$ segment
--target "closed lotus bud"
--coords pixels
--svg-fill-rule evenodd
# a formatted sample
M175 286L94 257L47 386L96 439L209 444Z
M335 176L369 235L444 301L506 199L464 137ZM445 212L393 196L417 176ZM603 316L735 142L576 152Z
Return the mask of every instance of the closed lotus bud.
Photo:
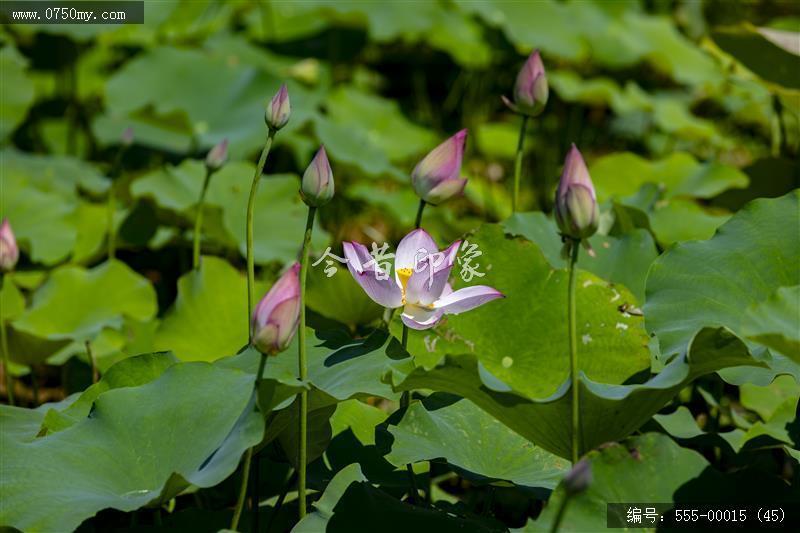
M284 83L273 97L267 107L265 113L265 120L268 126L272 130L279 130L287 124L290 118L291 106L287 88Z
M597 230L599 217L598 208L594 187L584 161L578 149L573 144L565 161L564 167L555 197L555 217L562 234L577 240L584 239L594 234Z
M205 162L206 165L210 171L215 171L220 169L224 165L227 160L228 150L228 139L224 139L212 148L208 153Z
M254 311L251 324L251 336L254 347L260 352L266 355L274 356L287 348L295 335L299 323L300 303L299 263L294 263L279 279L261 300Z
M508 107L518 113L530 116L535 116L542 112L548 100L549 90L545 70L538 50L535 50L526 61L519 73L514 86L513 103L505 97L501 97Z
M586 490L592 481L592 473L590 463L585 459L580 459L567 474L563 481L563 485L566 492L570 495L578 494Z
M134 139L134 131L132 127L127 127L123 132L121 136L121 144L126 147L132 146Z
M301 187L301 195L303 200L308 206L319 207L326 204L331 200L334 194L334 183L332 171L327 156L324 146L321 146L303 175Z
M13 270L17 263L19 258L19 251L15 237L10 224L7 219L4 219L0 228L0 271L5 272Z
M411 176L412 185L416 193L421 199L430 204L437 205L457 195L462 193L467 183L466 179L460 179L460 173L467 134L467 129L460 131L439 145L421 160L414 169Z

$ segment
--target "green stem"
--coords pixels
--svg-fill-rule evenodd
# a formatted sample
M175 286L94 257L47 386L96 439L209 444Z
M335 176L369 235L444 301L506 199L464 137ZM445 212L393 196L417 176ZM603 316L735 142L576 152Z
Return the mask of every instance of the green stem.
M570 499L570 495L566 493L564 498L560 504L555 518L550 529L550 533L556 533L558 530L562 521L568 504Z
M250 331L250 325L254 304L255 292L254 285L255 281L254 266L253 243L253 220L255 199L258 186L275 134L275 130L270 129L256 168L251 186L248 202L246 224L247 271L248 295L248 313L247 317L248 331Z
M576 320L576 270L575 266L578 256L580 244L579 239L570 241L571 246L569 266L568 303L568 317L571 385L572 399L572 461L573 465L579 460L581 448L580 427L579 391L578 382L578 366Z
M415 503L418 495L418 489L412 464L406 464L406 469L408 474L410 489L410 499L411 503ZM410 391L404 391L401 396L400 403L400 409L407 410L410 405L411 393ZM407 348L408 336L408 327L404 324L403 324L401 345L405 349Z
M197 210L194 228L193 243L193 269L198 271L200 264L200 240L202 225L204 201L213 170L207 166L204 180L199 200L197 206Z
M121 169L122 159L127 147L123 144L118 150L112 165L109 175L111 181L108 192L107 205L108 255L108 261L114 259L116 250L116 229L114 219L116 208L116 189L115 184Z
M424 209L426 205L426 201L421 199L419 205L415 220L415 229L419 229L421 226L422 217Z
M242 468L242 477L230 529L236 532L240 520L247 492L249 477L254 451L254 447L249 447L246 452ZM259 387L263 377L263 373L266 365L267 357L263 352L260 358L259 365L254 385L255 394L257 395Z
M316 208L309 205L308 215L302 249L300 273L300 319L298 335L299 346L298 351L299 378L304 384L307 379L306 336L305 296L306 292L306 282L309 258L309 251ZM300 393L300 398L298 472L298 483L299 517L301 521L306 515L306 487L307 431L308 391L304 387Z
M86 353L91 367L92 377L92 382L96 384L99 380L99 373L97 368L95 359L92 351L90 341L86 339L85 344Z
M0 346L2 349L2 358L6 383L6 388L9 405L15 405L14 394L13 389L14 385L9 363L10 358L9 353L5 318L0 317ZM4 284L6 281L6 277L2 274L0 274L0 289L2 289Z
M524 143L528 119L528 115L523 115L519 135L515 161L514 180L512 202L512 212L516 212L519 205L519 199L520 179L524 148Z

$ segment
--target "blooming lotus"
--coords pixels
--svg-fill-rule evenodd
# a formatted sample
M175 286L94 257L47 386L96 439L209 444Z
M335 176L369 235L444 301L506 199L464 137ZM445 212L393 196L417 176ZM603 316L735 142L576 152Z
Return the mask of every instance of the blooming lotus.
M414 169L411 176L412 185L417 195L424 201L433 205L437 205L463 192L467 182L467 179L460 179L460 173L467 131L463 129L442 143L429 153Z
M296 333L299 324L300 302L299 263L295 262L290 269L285 272L260 301L254 310L251 325L252 344L264 355L276 355L287 348Z
M370 254L366 246L355 242L345 242L343 245L349 271L371 299L380 305L392 309L402 307L401 319L406 326L419 330L429 329L437 324L444 314L458 314L475 308L492 300L504 297L502 293L488 286L472 286L453 291L448 281L461 241L456 241L441 253L431 236L425 230L417 229L405 236L399 244L395 256L393 278Z
M0 271L12 271L19 259L19 249L16 240L8 219L4 219L0 228Z
M595 191L590 175L581 154L573 143L565 161L564 167L555 197L555 217L558 225L563 235L579 240L589 237L596 232L598 225L598 209Z

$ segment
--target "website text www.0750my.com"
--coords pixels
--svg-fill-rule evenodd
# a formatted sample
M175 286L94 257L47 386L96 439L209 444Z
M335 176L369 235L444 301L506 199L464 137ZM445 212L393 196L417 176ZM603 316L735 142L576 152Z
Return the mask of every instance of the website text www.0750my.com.
M12 11L11 16L12 20L20 22L26 21L35 22L43 20L51 21L78 22L91 22L99 20L110 21L126 21L126 11L82 11L75 8L61 7L49 7L40 10Z

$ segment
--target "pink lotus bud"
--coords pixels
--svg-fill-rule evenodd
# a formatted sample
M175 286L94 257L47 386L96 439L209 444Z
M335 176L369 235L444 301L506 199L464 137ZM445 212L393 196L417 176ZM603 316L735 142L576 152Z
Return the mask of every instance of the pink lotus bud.
M324 146L321 146L304 173L300 190L303 201L309 206L318 207L324 205L330 201L334 194L334 183L332 171L327 156Z
M132 145L134 140L134 132L133 128L129 126L123 132L121 136L121 143L124 147L128 147Z
M216 144L208 153L205 162L206 165L210 171L215 171L220 169L224 165L227 160L228 150L228 139L223 139L220 143Z
M592 482L592 471L591 466L585 458L577 462L565 476L563 482L564 490L570 495L575 495L585 491Z
M0 228L0 271L5 272L13 270L19 259L19 249L13 232L8 219L4 219Z
M435 205L439 204L463 192L468 180L459 178L467 134L467 130L463 129L442 143L429 153L414 169L411 176L412 185L417 195L426 202Z
M503 101L509 108L518 113L530 116L536 116L543 110L548 98L549 90L545 70L538 50L535 50L529 57L518 74L515 84L512 102L502 96Z
M290 116L291 108L287 87L284 83L273 97L267 107L265 113L265 120L268 126L272 130L279 130L287 124Z
M555 197L555 217L558 225L563 235L579 240L593 235L597 231L599 215L595 192L588 170L582 157L576 146L573 143L565 162L564 167Z
M265 355L274 356L287 348L295 335L299 323L300 303L299 263L295 262L279 279L261 300L254 311L251 324L251 331L252 343L257 350Z

